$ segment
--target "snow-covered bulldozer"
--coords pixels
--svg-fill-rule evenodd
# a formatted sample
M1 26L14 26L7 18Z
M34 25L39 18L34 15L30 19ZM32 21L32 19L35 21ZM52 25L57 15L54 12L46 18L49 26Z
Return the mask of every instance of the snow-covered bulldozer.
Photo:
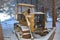
M34 6L35 7L34 5L28 4L19 3L17 9L18 10L16 14L16 18L18 22L19 20L19 23L15 23L14 28L16 30L18 31L16 32L20 32L23 38L34 38L34 34L37 34L43 36L47 34L49 32L45 31L47 30L45 27L45 13L41 12L35 12Z

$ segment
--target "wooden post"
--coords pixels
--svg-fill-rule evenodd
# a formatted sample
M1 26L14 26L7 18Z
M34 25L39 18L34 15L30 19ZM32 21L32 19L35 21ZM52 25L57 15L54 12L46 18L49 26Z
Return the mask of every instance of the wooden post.
M52 0L52 16L53 20L52 25L54 27L56 27L56 7L55 0Z
M45 6L45 0L43 0L43 13L46 13L46 6ZM44 20L46 24L46 14L45 14L45 16L44 16ZM46 28L46 26L44 28ZM47 25L45 24L45 25Z
M0 26L0 40L3 40L2 28L1 23Z

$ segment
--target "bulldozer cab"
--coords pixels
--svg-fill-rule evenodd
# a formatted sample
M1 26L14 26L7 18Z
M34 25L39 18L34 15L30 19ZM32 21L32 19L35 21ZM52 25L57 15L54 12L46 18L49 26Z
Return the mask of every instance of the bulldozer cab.
M17 18L16 18L22 25L27 26L28 26L27 22L26 21L25 16L29 14L30 13L34 12L35 11L34 8L36 6L29 4L19 3L17 6Z

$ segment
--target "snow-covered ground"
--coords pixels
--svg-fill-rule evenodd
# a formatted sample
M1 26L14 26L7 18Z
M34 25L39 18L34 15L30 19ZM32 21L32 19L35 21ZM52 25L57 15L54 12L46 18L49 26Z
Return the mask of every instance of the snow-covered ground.
M14 28L14 23L17 21L13 18L9 19L5 21L1 22L2 26L3 34L4 40L18 40L16 36L13 32Z
M0 21L2 25L3 34L4 40L15 40L13 39L17 40L16 36L13 32L14 28L14 23L17 21L13 18L15 17L12 17L9 15L5 13L0 13Z
M7 21L1 22L3 31L4 40L18 40L16 36L13 32L14 28L14 24L16 21L16 20L12 18L8 20ZM49 27L48 25L47 27ZM50 22L50 24L51 24L51 23Z
M0 13L0 19L2 22L1 21L3 32L4 40L18 40L16 36L13 32L14 28L14 24L16 21L13 17L9 17L11 16L6 14L5 15ZM59 26L60 24L60 23L57 23L57 28L55 38L54 36L54 40L56 39L57 40L58 39L59 40L59 35L58 35L60 32L60 31L57 31L58 30L60 30ZM46 27L50 28L51 26L52 28L52 22L47 22L46 25ZM48 18L48 21L51 21L53 19Z
M16 36L13 32L14 28L14 25L13 25L16 21L16 20L12 18L13 19L10 19L1 23L2 25L3 32L4 40L18 40ZM51 22L47 22L46 26L49 27L51 26ZM54 39L56 39L57 40L57 37L58 37L58 39L59 40L59 37L58 36L60 35L57 36L57 35L59 32L56 34L56 35ZM57 26L57 30L60 30L59 25L60 23L56 23L59 24Z

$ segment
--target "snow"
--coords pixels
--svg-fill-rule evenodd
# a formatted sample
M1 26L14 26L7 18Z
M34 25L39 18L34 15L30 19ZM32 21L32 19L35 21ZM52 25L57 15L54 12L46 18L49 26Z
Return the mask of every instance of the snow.
M0 13L0 21L2 22L6 20L11 19L11 16L6 13Z
M52 18L48 18L47 16L47 21L52 21Z
M13 32L14 28L14 23L16 23L16 20L14 18L10 18L12 19L9 19L5 21L1 22L2 26L3 34L4 40L18 40L16 36Z

